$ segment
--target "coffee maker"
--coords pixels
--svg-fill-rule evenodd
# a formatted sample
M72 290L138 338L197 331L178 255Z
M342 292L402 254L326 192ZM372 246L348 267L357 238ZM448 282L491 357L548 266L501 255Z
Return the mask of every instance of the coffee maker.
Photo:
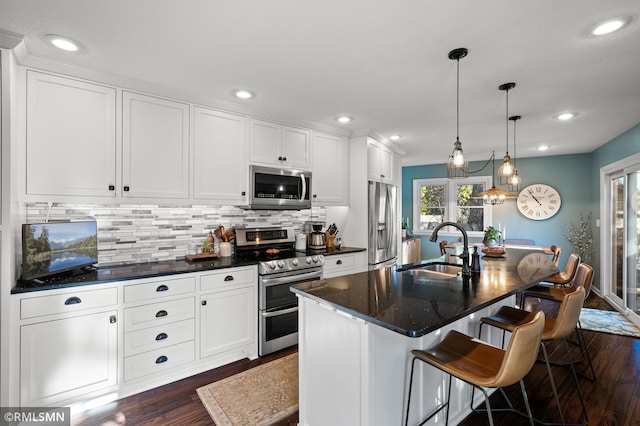
M313 223L311 224L313 231L309 233L307 240L307 248L312 251L326 251L326 236L322 229L324 223Z

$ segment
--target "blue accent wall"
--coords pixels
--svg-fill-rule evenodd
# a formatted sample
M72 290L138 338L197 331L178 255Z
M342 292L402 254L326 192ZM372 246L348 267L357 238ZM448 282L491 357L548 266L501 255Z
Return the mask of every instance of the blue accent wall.
M562 200L561 210L554 217L541 221L530 220L521 215L516 206L516 199L506 200L503 205L491 207L493 211L492 221L495 227L499 222L507 228L507 239L533 239L536 244L548 246L555 244L564 248L560 262L562 267L572 248L566 237L568 226L580 224L580 215L586 218L591 213L595 250L594 267L596 267L596 287L598 286L599 247L599 229L594 225L600 214L600 185L599 178L600 168L623 158L640 152L640 124L639 124L590 153L585 154L524 158L517 159L518 171L523 180L523 187L531 184L542 183L552 186L560 193ZM446 164L435 165L410 166L402 168L402 207L403 217L408 217L413 224L413 179L441 178L446 176ZM428 241L429 235L423 235L422 240L422 258L426 259L439 256L438 244ZM483 161L470 164L472 170L482 167ZM479 173L485 175L491 175L491 170L487 167L487 173Z

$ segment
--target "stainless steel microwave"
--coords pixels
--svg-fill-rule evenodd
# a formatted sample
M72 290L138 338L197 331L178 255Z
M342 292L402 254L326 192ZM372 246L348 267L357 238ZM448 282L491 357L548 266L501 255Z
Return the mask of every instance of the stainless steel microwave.
M282 210L286 209L295 210L307 209L311 208L311 172L295 170L284 169L254 166L250 166L250 178L249 209L278 209Z

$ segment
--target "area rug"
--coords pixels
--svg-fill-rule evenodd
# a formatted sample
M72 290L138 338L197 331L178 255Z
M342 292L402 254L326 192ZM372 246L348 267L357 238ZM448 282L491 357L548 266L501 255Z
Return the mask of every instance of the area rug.
M587 330L640 338L640 330L623 315L620 312L585 308L581 309L580 322L582 329Z
M197 389L197 394L217 426L229 426L270 425L281 420L294 413L298 410L298 354L294 353L229 377Z

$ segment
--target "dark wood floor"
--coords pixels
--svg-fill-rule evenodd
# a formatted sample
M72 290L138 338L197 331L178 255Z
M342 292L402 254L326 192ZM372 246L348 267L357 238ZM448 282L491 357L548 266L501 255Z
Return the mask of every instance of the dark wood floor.
M195 392L197 388L293 352L295 347L252 361L244 360L124 399L73 420L72 425L213 425L212 421ZM587 331L584 332L592 357L598 381L592 382L581 378L580 383L587 406L590 425L640 425L640 339ZM525 381L534 415L553 421L558 420L554 400L548 384L547 374L544 364L536 364ZM554 366L553 371L567 422L582 422L580 405L573 380L568 370ZM497 425L510 425L525 424L522 418L510 413L496 413L494 419ZM486 414L472 414L461 424L465 426L488 424ZM585 307L611 309L602 299L592 293L585 303ZM518 386L513 386L505 390L517 407L523 408ZM297 425L298 416L293 414L279 425ZM492 407L503 406L502 398L497 394L491 397ZM582 364L577 368L585 371L586 365ZM545 305L545 311L554 309Z

